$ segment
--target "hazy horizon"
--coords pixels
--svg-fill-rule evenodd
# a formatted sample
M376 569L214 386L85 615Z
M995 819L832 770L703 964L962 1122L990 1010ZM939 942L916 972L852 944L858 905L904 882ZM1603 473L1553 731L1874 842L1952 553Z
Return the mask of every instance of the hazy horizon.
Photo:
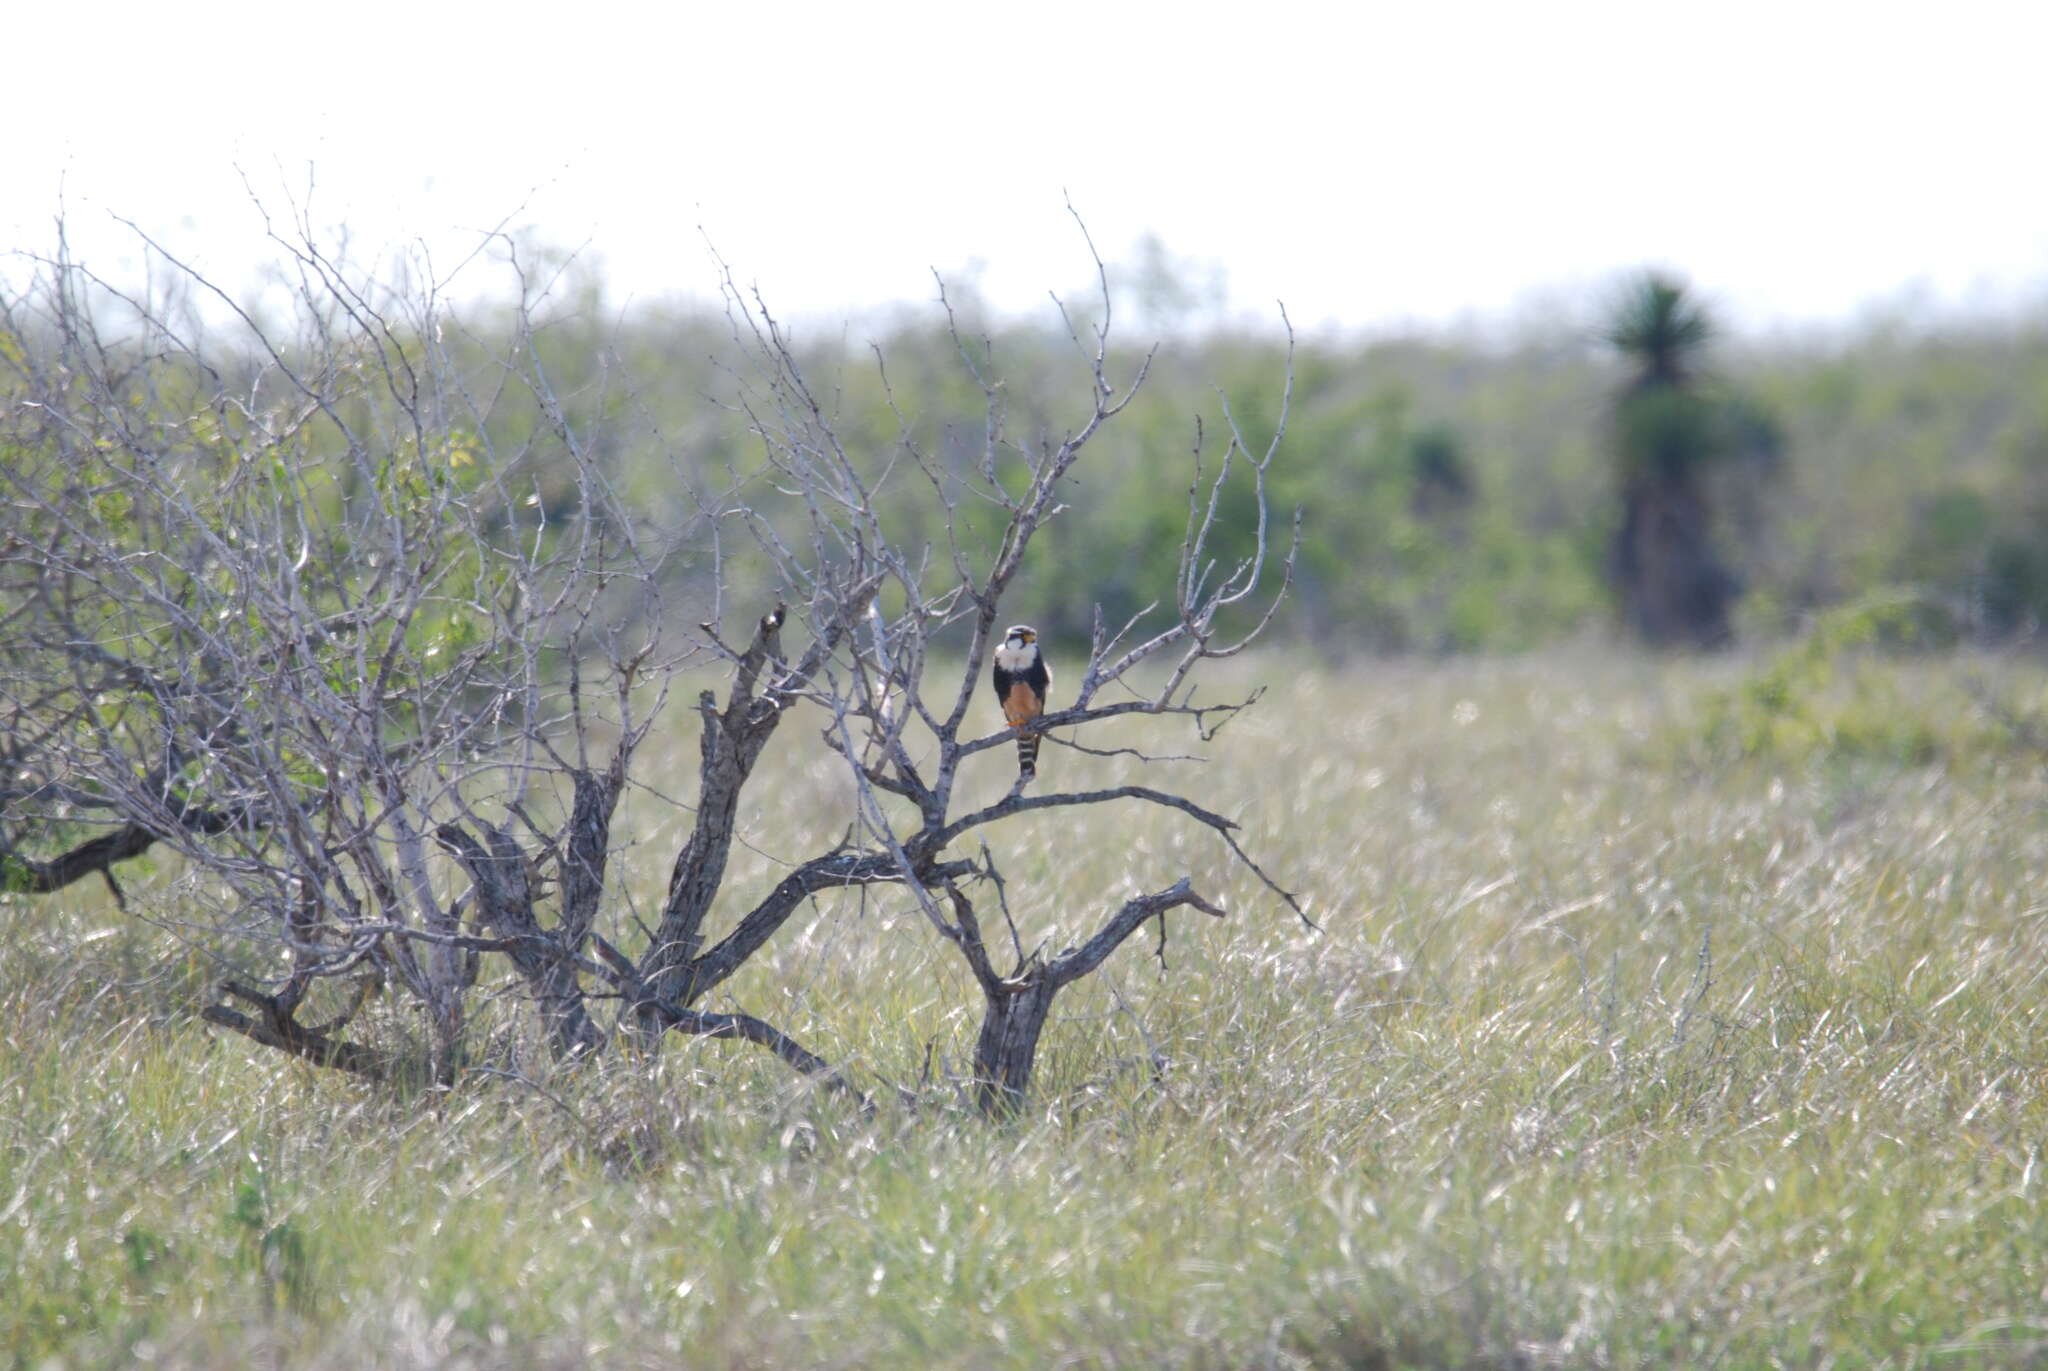
M1928 17L1845 5L1727 5L1708 15L1583 2L1534 14L1514 5L1332 13L1277 5L1241 31L1165 6L1046 7L1021 26L924 3L856 13L798 5L769 15L688 7L656 17L618 6L476 12L369 4L341 27L306 14L218 4L198 18L93 35L90 51L54 12L17 15L18 96L43 127L18 153L0 209L11 247L45 249L61 192L77 249L118 277L142 267L112 216L126 216L235 290L269 257L243 174L274 210L304 200L311 225L377 248L405 244L445 265L501 219L541 243L588 253L616 301L715 297L718 275L705 241L785 314L861 320L932 298L932 268L1014 316L1088 286L1088 261L1065 204L1083 213L1104 256L1122 265L1153 238L1192 287L1194 319L1269 320L1282 299L1300 328L1373 333L1506 329L1573 310L1619 273L1651 264L1681 272L1744 334L1835 328L1875 313L2016 317L2048 304L2048 185L2036 173L2033 58L2048 37L2048 15L1965 2Z

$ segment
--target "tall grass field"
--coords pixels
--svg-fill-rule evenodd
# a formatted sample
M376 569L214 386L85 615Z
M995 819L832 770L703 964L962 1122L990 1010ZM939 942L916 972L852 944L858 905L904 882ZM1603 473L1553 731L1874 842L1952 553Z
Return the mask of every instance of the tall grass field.
M478 1065L445 1093L367 1085L212 1030L196 1018L220 969L180 926L205 891L168 862L126 874L128 914L96 883L0 904L0 1364L12 1367L1761 1367L1998 1367L2048 1364L2048 1015L2048 700L2039 663L1982 657L1860 658L1786 676L1768 658L1657 662L1591 648L1525 660L1319 666L1274 656L1241 664L1242 684L1271 684L1260 706L1204 745L1139 719L1090 738L1208 758L1163 763L1195 797L1243 820L1246 848L1305 901L1320 931L1293 917L1205 831L1149 806L1046 811L989 834L1023 947L1075 943L1124 898L1189 875L1230 917L1175 913L1058 1002L1023 1119L991 1125L964 1103L980 998L965 968L898 890L823 901L706 1006L759 1013L843 1067L880 1105L871 1117L747 1043L670 1039L659 1056L554 1068L509 1013L479 1025ZM755 785L726 915L847 824L847 795L813 728L787 728ZM658 904L696 779L695 715L677 708L616 827L635 906L607 912L622 938ZM1046 747L1041 787L1128 778L1140 763ZM420 1035L393 1002L366 1013L362 1035L399 1048ZM971 763L994 798L1014 758L997 749Z

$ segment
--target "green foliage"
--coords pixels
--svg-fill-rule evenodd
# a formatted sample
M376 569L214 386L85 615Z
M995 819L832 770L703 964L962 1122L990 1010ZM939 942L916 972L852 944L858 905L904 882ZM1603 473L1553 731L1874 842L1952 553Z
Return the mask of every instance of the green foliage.
M1304 339L1275 494L1280 514L1303 508L1303 549L1280 629L1327 652L1520 649L1579 633L1606 620L1615 529L1616 436L1645 469L1686 470L1715 512L1714 542L1740 571L1749 630L1768 636L1824 607L1904 584L1983 606L1972 631L2022 630L2048 593L2048 334L1852 335L1828 345L1725 339L1712 377L1699 366L1705 315L1686 298L1612 335L1642 344L1690 387L1634 387L1616 412L1617 373L1583 338L1549 335L1512 347L1424 340ZM1219 460L1226 399L1248 442L1262 444L1278 419L1273 383L1284 363L1280 341L1250 333L1174 338L1157 356L1147 388L1097 445L1015 592L1040 627L1069 640L1086 636L1097 602L1113 625L1170 593L1187 517L1187 461L1200 420L1206 463ZM914 316L894 323L873 340L887 361L887 392L864 340L823 339L804 348L809 374L830 386L848 445L891 490L897 531L945 556L943 513L902 451L906 435L951 471L979 461L987 429L983 398L945 332ZM701 319L633 315L621 326L562 320L556 372L564 395L628 393L671 440L666 452L620 450L616 478L653 512L681 510L681 490L731 469L759 481L758 453L702 401L731 395L732 380L701 359L713 349ZM1015 324L976 332L971 318L962 331L978 367L1004 377L1002 438L1029 447L1056 441L1085 419L1086 374L1064 333ZM1919 533L1919 510L1956 488L1970 491L1990 517L1982 542ZM967 548L982 548L994 525L972 501L960 506L959 533ZM615 360L608 376L578 358L602 342ZM1218 549L1220 568L1243 544Z
M1672 280L1637 279L1602 333L1628 362L1621 373L1583 337L1541 334L1515 344L1307 337L1299 347L1288 441L1275 471L1278 513L1304 510L1297 594L1279 628L1332 654L1526 649L1602 623L1617 531L1616 480L1650 472L1698 478L1719 554L1740 570L1746 630L1769 637L1823 608L1903 585L1955 600L1974 634L2017 634L2048 618L2048 340L2041 326L1920 333L1876 327L1825 341L1716 339L1705 308ZM340 427L323 416L269 445L242 412L196 405L203 378L168 363L143 376L139 417L166 469L229 498L254 474L241 454L259 452L263 479L304 507L309 553L330 563L348 559L346 511L380 498L410 518L455 495L491 504L498 533L549 540L581 502L557 426L538 393L512 385L425 435L378 419L365 401L336 415L377 442L368 467L355 461ZM1113 624L1170 595L1187 519L1187 460L1200 421L1209 469L1221 458L1225 402L1255 447L1273 431L1283 344L1269 334L1223 333L1171 337L1143 394L1099 442L1015 592L1036 622L1060 639L1085 637L1097 602ZM532 356L617 491L656 528L681 529L737 476L742 500L773 486L737 393L746 375L717 316L679 310L615 310L588 281L541 321ZM891 533L948 557L945 510L905 448L913 441L945 478L979 464L989 429L984 397L943 327L921 312L884 322L873 341L887 362L886 384L865 336L798 336L802 364L833 402L833 421L864 471L887 485ZM1087 375L1060 328L979 320L963 305L963 347L985 375L1002 376L1000 441L1028 449L1059 440L1087 418ZM408 638L413 652L460 652L494 594L486 560L450 564ZM712 548L696 539L667 551L668 604L692 623L710 607ZM139 542L162 535L120 489L85 465L75 471L90 518ZM720 547L735 605L777 593L767 569L733 536ZM49 455L29 410L13 409L0 436L0 461L25 470ZM483 365L513 322L482 315L445 345L458 366ZM998 524L972 499L958 506L955 533L968 553L985 552ZM1242 539L1218 550L1218 573L1247 550ZM1249 497L1240 462L1225 512ZM1710 340L1721 348L1711 378L1701 360Z
M130 1275L138 1281L147 1279L170 1254L170 1248L165 1239L146 1227L132 1226L122 1235L122 1248L127 1258Z
M1689 378L1699 354L1718 331L1709 313L1681 282L1653 270L1631 281L1614 307L1603 336L1609 344L1633 360L1639 367L1639 385L1676 388Z
M1632 362L1618 409L1616 372L1583 339L1551 335L1512 347L1424 340L1303 340L1287 441L1275 472L1278 513L1304 510L1297 597L1282 612L1281 629L1331 652L1523 649L1602 622L1615 534L1615 469L1695 475L1716 518L1715 544L1741 571L1748 629L1769 635L1819 609L1906 584L1968 605L1972 632L2016 633L2048 614L2048 337L2039 328L1918 335L1875 330L1822 344L1725 340L1713 379L1700 366L1712 323L1686 292L1654 277L1637 283L1605 334ZM1099 442L1015 592L1039 625L1061 639L1085 637L1097 602L1112 624L1169 595L1188 516L1187 463L1199 419L1209 469L1221 458L1225 401L1253 446L1272 433L1283 346L1269 335L1178 337L1161 350L1146 390ZM616 311L595 295L545 321L533 344L566 417L588 435L613 486L656 527L680 527L735 475L744 499L773 483L735 402L743 378L718 319L686 312ZM344 508L377 495L415 513L449 494L476 494L490 469L503 532L548 539L580 501L555 428L536 395L508 387L484 414L425 437L394 431L365 479L333 427L317 421L267 454L267 480L299 491L315 556L346 559ZM989 428L984 398L946 332L921 314L888 323L874 340L887 364L886 386L865 338L798 338L805 370L834 401L833 420L862 469L886 485L892 533L947 557L946 513L904 446L913 441L943 476L979 465ZM1070 433L1087 415L1086 373L1063 332L1013 323L978 330L966 317L962 340L984 375L1002 375L1000 440L1032 449ZM171 413L192 378L165 375L150 406L177 469L232 491L249 421L231 412ZM460 651L464 617L495 594L483 564L450 565L435 600L422 606L412 648ZM665 561L674 610L694 621L710 603L708 546L684 542ZM736 603L775 593L765 570L730 536L721 549ZM959 505L955 532L967 552L985 552L997 523L972 499ZM94 517L149 535L109 486ZM491 325L450 344L461 359L491 354ZM1250 496L1240 461L1225 510ZM1242 539L1218 550L1218 572L1247 550ZM14 442L36 443L17 414Z
M1995 635L2024 631L2048 621L2048 433L2042 433L1989 481L1945 486L1922 498L1908 528L1902 562L1917 583L1942 589L1967 606L1978 627Z
M1627 390L1617 404L1617 450L1624 477L1678 478L1704 469L1731 451L1731 432L1720 397L1698 391L1663 386Z
M2007 741L1966 697L1952 690L1918 698L1909 690L1916 667L1912 654L1953 647L1959 626L1943 606L1921 597L1892 595L1842 607L1818 616L1806 634L1774 653L1736 685L1711 691L1701 707L1701 736L1714 755L1802 764L1815 758L1880 760L1897 765L1918 765L2003 747Z
M242 1261L260 1277L269 1299L281 1294L292 1307L303 1309L312 1295L311 1269L305 1235L290 1218L275 1219L269 1171L252 1153L240 1180L235 1184L226 1222L236 1239Z

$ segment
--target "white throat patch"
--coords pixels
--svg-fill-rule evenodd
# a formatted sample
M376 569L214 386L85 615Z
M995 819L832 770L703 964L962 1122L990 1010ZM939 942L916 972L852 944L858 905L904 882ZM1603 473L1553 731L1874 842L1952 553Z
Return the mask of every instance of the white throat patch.
M1006 671L1015 673L1027 670L1038 658L1038 649L1035 643L1014 644L1007 640L995 650L994 662Z

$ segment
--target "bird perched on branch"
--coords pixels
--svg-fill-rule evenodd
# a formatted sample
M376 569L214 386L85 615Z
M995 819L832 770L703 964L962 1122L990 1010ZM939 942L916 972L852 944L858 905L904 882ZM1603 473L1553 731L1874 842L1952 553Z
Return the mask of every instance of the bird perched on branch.
M1007 722L1019 732L1020 781L1034 777L1041 736L1029 727L1043 712L1052 677L1038 646L1036 630L1026 624L1008 628L1005 640L993 653L993 685Z

